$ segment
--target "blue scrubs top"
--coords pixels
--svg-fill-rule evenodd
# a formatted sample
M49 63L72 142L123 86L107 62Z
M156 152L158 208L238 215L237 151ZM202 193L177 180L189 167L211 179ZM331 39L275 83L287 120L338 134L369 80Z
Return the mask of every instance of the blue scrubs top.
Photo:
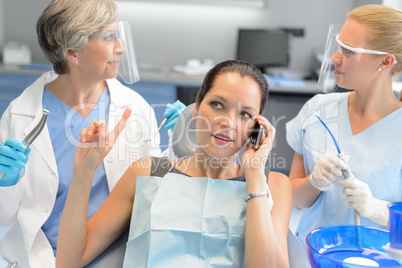
M353 135L348 114L348 93L335 93L331 94L319 94L315 96L304 105L297 116L286 124L286 135L288 143L295 151L303 156L306 174L310 174L313 170L316 163L324 154L338 154L333 141L327 131L317 119L313 113L317 112L333 133L339 145L341 151L350 156L349 164L352 172L356 178L368 184L375 198L391 202L402 201L402 107L378 121L360 133ZM315 203L305 211L300 220L296 233L303 246L309 232L316 228L331 225L354 224L353 215L353 210L349 207L341 186L334 184L330 190L321 193ZM361 225L379 227L384 228L366 218L361 217Z
M73 168L73 160L75 152L80 136L81 129L88 127L91 121L99 119L103 120L107 122L110 98L108 89L106 88L98 102L89 115L85 118L80 115L45 88L43 98L43 108L51 111L47 119L47 124L56 160L59 178L59 184L55 203L52 211L48 219L42 227L42 229L49 240L56 256L58 230L68 191L71 180ZM88 219L97 211L107 198L109 191L103 162L101 162L94 175L89 202L88 213Z

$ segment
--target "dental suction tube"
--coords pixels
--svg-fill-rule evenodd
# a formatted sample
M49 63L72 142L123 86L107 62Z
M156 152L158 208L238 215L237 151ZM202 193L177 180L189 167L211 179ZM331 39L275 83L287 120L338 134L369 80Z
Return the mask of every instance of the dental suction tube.
M320 122L326 129L332 138L336 148L338 152L338 155L340 159L344 160L345 156L345 154L341 152L340 148L333 134L326 124L323 121L320 117L316 111L314 114ZM345 162L347 166L347 169L342 172L344 176L344 179L355 179L355 177L351 171L349 164L346 160ZM360 216L358 212L354 208L354 221L355 225L360 225Z

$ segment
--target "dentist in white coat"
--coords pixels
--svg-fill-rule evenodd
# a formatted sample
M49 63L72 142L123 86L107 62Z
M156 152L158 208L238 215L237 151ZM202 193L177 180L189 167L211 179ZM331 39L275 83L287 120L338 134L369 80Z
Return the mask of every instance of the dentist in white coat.
M99 208L124 172L132 162L142 157L162 154L159 145L159 134L155 134L157 127L154 111L146 101L137 93L121 84L116 78L119 71L118 59L128 52L119 35L123 31L117 21L117 8L111 0L70 0L68 1L52 1L42 14L37 23L37 32L40 45L47 58L53 65L54 71L45 73L12 102L2 116L0 124L0 170L2 174L0 180L0 225L12 226L1 242L1 254L5 260L20 267L55 267L55 256L57 252L57 237L60 219L72 174L72 163L81 128L86 127L94 119L106 120L111 128L117 123L126 108L131 108L131 115L124 132L119 137L116 144L96 171L90 199L90 207L88 218ZM21 142L38 122L42 114L42 108L50 111L45 128L27 151L23 153L25 145ZM168 125L173 127L179 113L185 106L178 101L167 109Z

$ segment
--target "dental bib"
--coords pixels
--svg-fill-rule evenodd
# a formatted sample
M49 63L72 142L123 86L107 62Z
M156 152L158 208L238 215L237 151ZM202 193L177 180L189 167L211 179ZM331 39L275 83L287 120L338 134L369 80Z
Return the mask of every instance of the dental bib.
M205 177L191 177L174 173L168 173L163 178L154 176L148 177L137 177L136 192L130 228L130 232L123 267L244 267L244 253L246 214L246 204L243 199L246 194L246 182L212 179ZM270 209L273 205L273 201L270 196Z

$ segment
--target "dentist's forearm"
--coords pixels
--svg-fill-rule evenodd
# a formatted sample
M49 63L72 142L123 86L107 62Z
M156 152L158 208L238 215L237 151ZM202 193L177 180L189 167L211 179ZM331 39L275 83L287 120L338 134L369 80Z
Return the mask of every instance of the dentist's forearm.
M307 208L311 206L316 201L319 196L321 192L310 183L309 179L310 175L306 176L308 177L298 178L291 178L291 183L293 191L293 203L294 207L298 209Z
M87 170L83 170L79 171L74 169L72 178L61 220L58 237L56 263L57 267L82 267L86 264L83 262L87 235L87 215L89 198L94 172Z

